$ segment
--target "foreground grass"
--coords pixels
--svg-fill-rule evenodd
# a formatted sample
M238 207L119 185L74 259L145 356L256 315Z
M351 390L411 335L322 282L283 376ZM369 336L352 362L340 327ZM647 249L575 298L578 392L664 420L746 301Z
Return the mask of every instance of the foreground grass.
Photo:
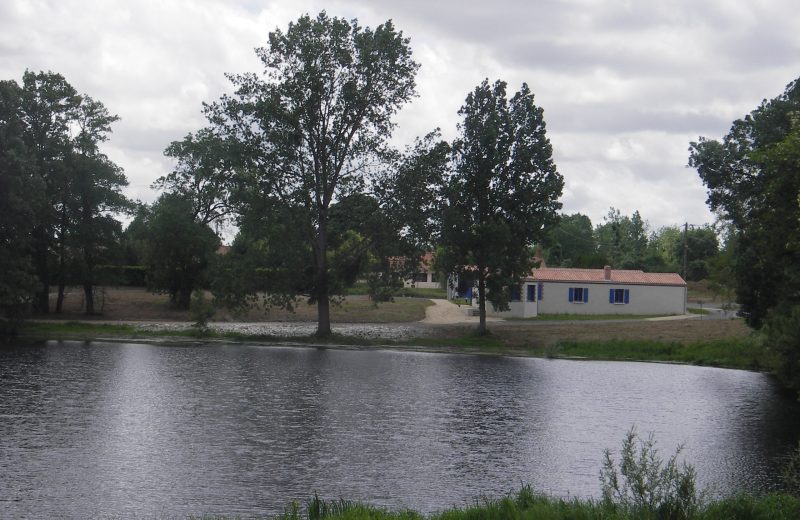
M653 340L568 341L560 342L546 347L509 344L500 337L467 335L455 338L422 338L404 342L409 345L417 345L434 348L456 348L464 351L536 357L597 360L634 361L654 361L759 371L770 371L776 364L775 355L766 348L760 335L743 338L733 338L712 341L685 343L671 342L667 343Z
M412 510L391 511L345 500L326 502L314 497L302 510L296 502L282 514L276 520L458 520L562 520L575 519L632 520L670 518L684 518L688 520L792 520L800 518L800 499L784 494L772 494L759 497L740 495L700 505L698 509L685 516L665 515L655 508L623 508L611 503L583 499L561 499L535 493L528 487L524 487L519 492L500 499L486 499L471 506L451 509L430 515L423 515Z
M444 288L430 288L408 287L402 287L393 292L393 296L400 297L432 298L441 299L446 299L447 295L447 290ZM365 284L356 284L353 286L346 289L346 295L369 295L369 286Z
M777 365L774 355L764 344L762 336L754 334L748 337L684 344L642 340L628 340L585 342L561 342L546 352L547 357L575 357L598 360L626 360L670 362L750 370L768 370Z
M595 314L541 314L537 316L526 318L506 318L510 321L598 321L621 320L637 320L664 316L662 315L649 315Z

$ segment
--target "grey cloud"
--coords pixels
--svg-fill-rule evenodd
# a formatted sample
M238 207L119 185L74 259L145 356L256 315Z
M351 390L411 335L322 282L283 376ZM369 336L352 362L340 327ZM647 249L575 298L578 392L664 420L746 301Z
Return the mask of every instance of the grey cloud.
M608 104L595 104L567 105L558 110L556 118L548 119L550 131L567 132L596 133L615 134L642 131L658 131L670 133L688 133L713 134L731 122L718 115L698 113L681 113L677 111L655 110L628 106L622 103L610 103ZM554 110L544 112L546 117L552 117Z

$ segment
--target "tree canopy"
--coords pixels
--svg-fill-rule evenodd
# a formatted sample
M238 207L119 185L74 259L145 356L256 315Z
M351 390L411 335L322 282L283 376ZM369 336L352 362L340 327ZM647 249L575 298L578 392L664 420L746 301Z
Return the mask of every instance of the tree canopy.
M708 205L731 224L735 255L731 255L738 299L750 325L758 328L766 323L768 342L783 360L777 375L790 387L800 390L800 269L800 78L789 84L781 95L763 102L748 115L733 122L730 130L721 141L702 137L690 145L690 165L695 167L708 190Z
M770 309L780 306L800 304L800 242L798 200L800 183L800 79L788 85L782 95L762 102L760 106L742 119L734 121L728 134L720 141L702 137L690 146L690 165L696 168L708 191L708 206L732 224L737 245L736 272L738 301L749 315L748 322L755 327L761 326Z
M21 85L12 80L0 82L0 181L4 188L2 211L10 213L2 219L2 234L7 237L4 272L16 272L0 289L2 305L15 307L32 300L36 310L43 313L50 312L49 293L53 281L60 287L56 310L60 311L69 266L70 281L84 286L86 313L94 313L93 294L98 263L108 256L109 246L118 240L121 227L114 215L130 206L120 190L128 183L121 169L100 151L99 144L107 140L117 116L111 115L102 103L76 91L59 73L25 71ZM35 297L30 298L30 287L35 284Z
M439 263L446 271L473 278L477 283L479 294L480 334L486 333L486 301L499 310L507 309L511 287L519 284L522 277L530 273L534 265L532 245L544 237L546 226L555 221L564 182L552 159L552 147L547 137L542 109L534 104L534 97L526 83L509 101L506 95L506 83L500 80L492 84L485 80L469 93L460 111L459 135L453 145L453 170L444 183L445 204L442 221L442 233Z
M277 29L269 35L268 46L256 50L265 70L261 76L253 73L227 75L237 90L205 108L215 133L227 141L236 143L238 152L237 174L250 200L260 199L273 201L292 215L293 230L313 252L313 281L308 287L309 300L318 304L318 335L330 334L330 299L335 290L331 273L330 212L333 204L379 183L386 170L386 143L394 126L392 119L397 110L415 95L415 76L418 66L412 59L409 41L388 21L372 29L321 12L316 18L305 15L289 25L285 32ZM252 206L241 205L240 211L244 216Z

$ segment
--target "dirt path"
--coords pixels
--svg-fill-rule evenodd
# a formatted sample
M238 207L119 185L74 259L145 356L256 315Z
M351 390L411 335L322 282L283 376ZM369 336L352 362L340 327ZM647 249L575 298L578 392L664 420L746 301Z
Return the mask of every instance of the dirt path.
M420 323L441 325L446 324L476 324L480 321L478 316L468 316L465 312L468 307L462 307L443 299L430 299L435 304L426 308L426 316ZM502 319L494 317L487 317L487 321L502 321Z

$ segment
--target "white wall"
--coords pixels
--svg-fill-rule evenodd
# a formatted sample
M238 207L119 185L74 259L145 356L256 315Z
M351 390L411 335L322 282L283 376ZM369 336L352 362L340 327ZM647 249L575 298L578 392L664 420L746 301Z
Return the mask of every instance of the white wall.
M537 301L528 301L526 300L528 292L527 286L530 285L536 286L534 283L526 283L522 285L520 296L521 294L521 301L513 301L509 303L510 310L508 311L500 312L494 311L489 302L487 302L487 315L497 316L504 318L527 318L537 316Z
M442 285L439 281L433 282L433 272L426 272L426 281L415 281L413 278L409 280L404 280L404 287L430 288L433 289L442 287Z
M542 298L538 303L538 314L617 314L662 315L681 314L685 313L686 288L679 286L658 286L608 283L564 282L544 282ZM575 287L589 288L588 303L570 303L568 297L568 290ZM628 304L615 304L609 303L609 289L626 289L630 291Z

